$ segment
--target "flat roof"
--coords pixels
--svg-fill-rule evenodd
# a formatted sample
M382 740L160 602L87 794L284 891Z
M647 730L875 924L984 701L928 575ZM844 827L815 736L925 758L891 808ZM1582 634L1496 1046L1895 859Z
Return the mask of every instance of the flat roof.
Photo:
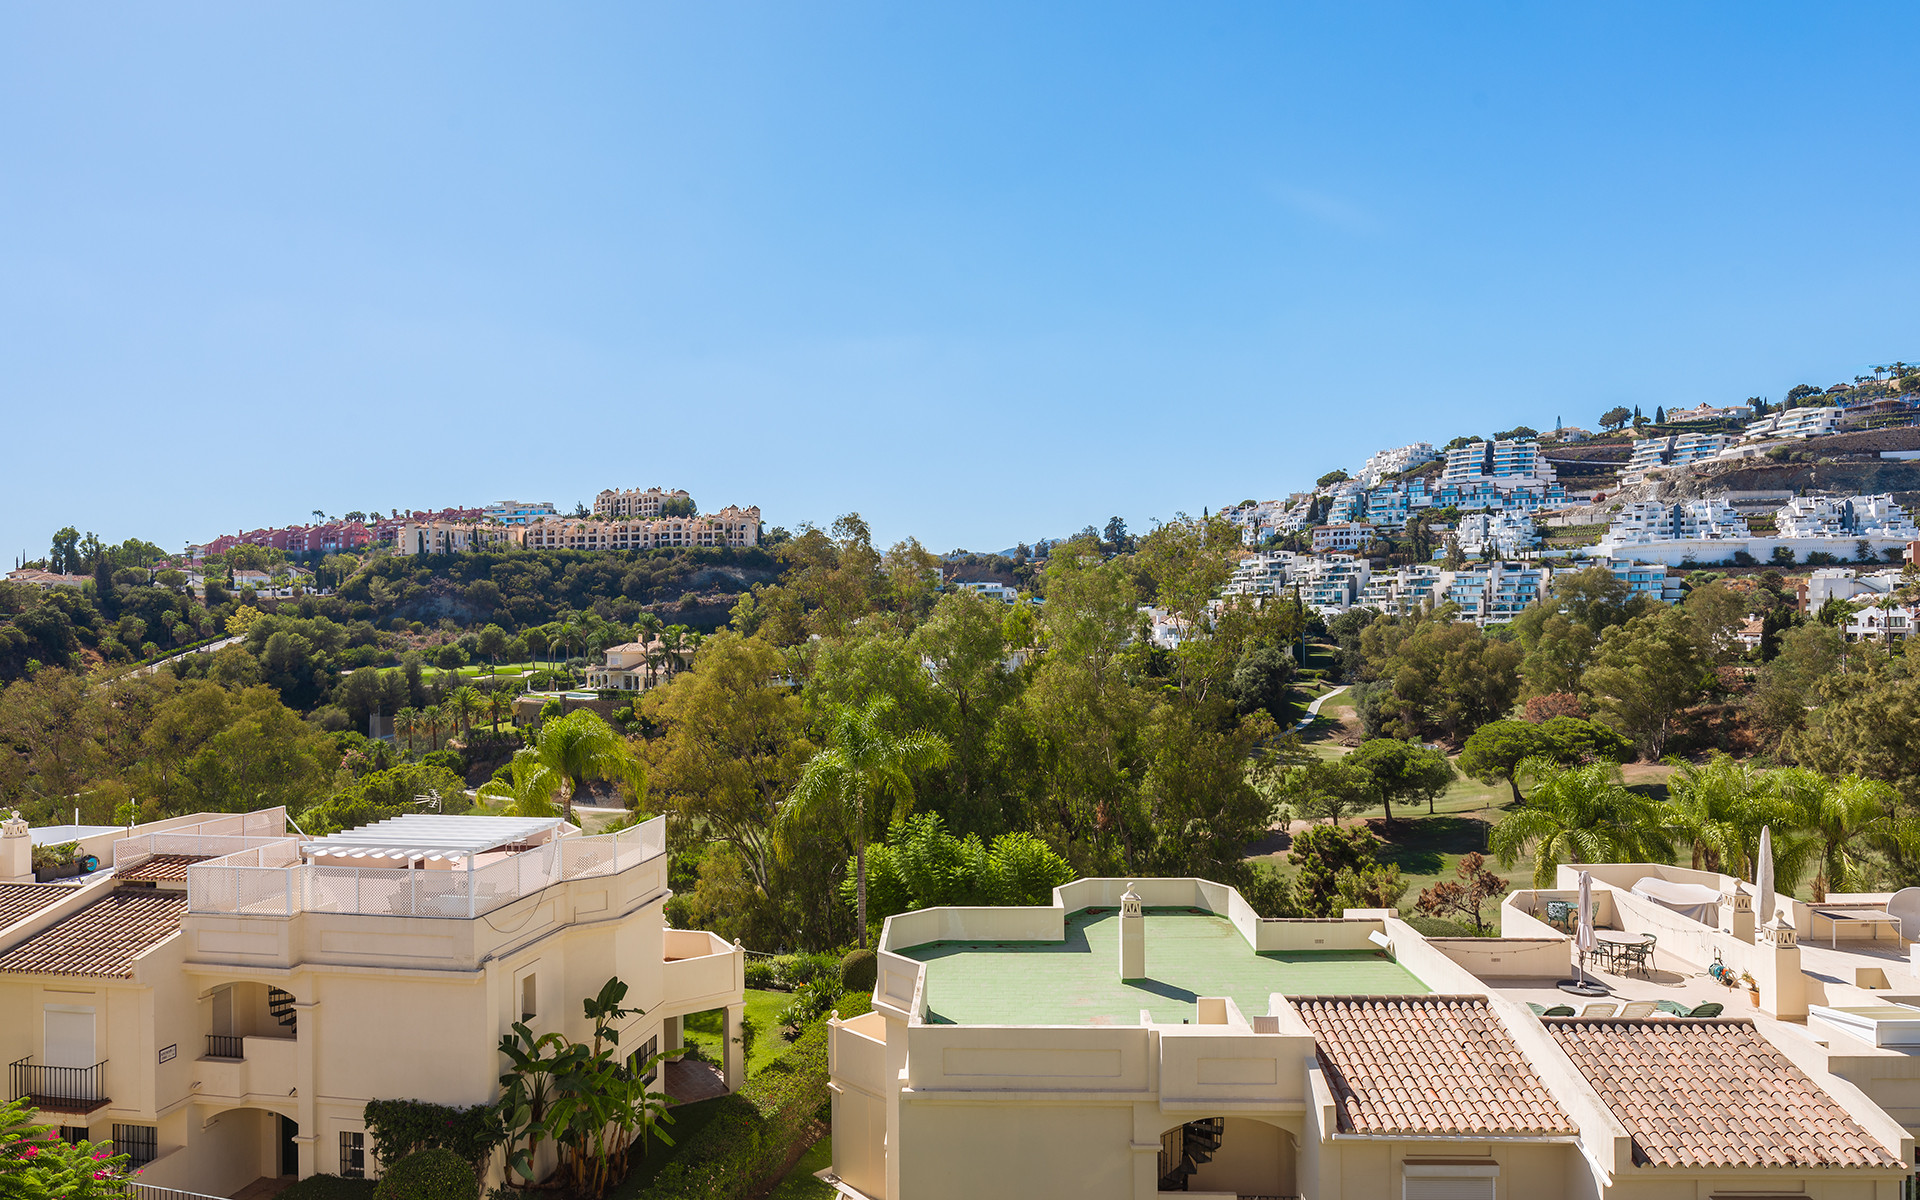
M102 834L125 833L125 827L117 826L83 825L66 824L62 825L31 827L28 832L30 840L34 846L56 845Z
M1113 909L1068 914L1064 942L934 942L897 951L926 965L927 1020L931 1023L990 1025L1138 1025L1140 1010L1147 1009L1156 1023L1175 1024L1194 1017L1194 1001L1201 996L1230 996L1246 1017L1267 1013L1272 992L1291 995L1424 994L1430 990L1410 971L1376 951L1255 952L1228 919L1198 909L1145 909L1147 980L1122 982L1118 975L1118 913Z
M301 850L306 855L353 855L395 857L426 856L463 857L522 843L535 836L560 828L564 819L452 815L415 813L406 814L302 843Z

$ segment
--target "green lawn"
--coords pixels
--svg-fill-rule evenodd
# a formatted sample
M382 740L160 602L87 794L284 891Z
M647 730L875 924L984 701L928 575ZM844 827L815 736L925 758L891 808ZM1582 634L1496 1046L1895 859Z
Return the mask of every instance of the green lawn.
M675 1149L655 1143L648 1154L639 1160L627 1176L609 1192L609 1200L629 1200L640 1193L675 1157ZM717 1116L725 1096L674 1107L671 1111L674 1123L661 1126L668 1137L672 1138L675 1146L683 1145Z
M748 1060L748 1075L757 1074L766 1064L785 1054L790 1045L779 1033L775 1019L793 1000L789 993L770 990L749 989L745 993L745 1012L757 1028L756 1040ZM720 1009L689 1015L685 1021L686 1040L717 1062L721 1060L724 1014Z

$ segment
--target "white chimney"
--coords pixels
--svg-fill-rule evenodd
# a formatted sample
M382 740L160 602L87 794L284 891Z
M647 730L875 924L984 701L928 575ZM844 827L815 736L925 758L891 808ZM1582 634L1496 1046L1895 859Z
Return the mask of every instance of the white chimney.
M1140 897L1134 891L1134 884L1130 883L1128 889L1122 896L1119 941L1119 974L1122 981L1148 978L1145 964L1144 921Z
M28 823L14 810L8 819L0 820L0 882L32 882L32 847Z

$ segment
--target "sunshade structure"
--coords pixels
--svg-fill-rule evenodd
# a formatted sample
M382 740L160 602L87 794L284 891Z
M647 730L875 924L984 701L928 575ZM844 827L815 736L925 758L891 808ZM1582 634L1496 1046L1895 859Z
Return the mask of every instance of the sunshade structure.
M395 866L417 861L464 861L470 866L473 858L486 852L546 841L566 823L561 817L535 818L415 814L407 814L302 843L300 852L310 860L318 858L359 860L353 864L370 867Z

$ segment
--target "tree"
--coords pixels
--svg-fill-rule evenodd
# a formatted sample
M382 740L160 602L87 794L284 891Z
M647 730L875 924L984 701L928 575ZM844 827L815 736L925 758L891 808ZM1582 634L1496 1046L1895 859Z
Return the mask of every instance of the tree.
M1385 826L1392 827L1391 801L1397 798L1412 802L1425 798L1432 813L1435 799L1449 787L1458 776L1443 751L1428 748L1418 743L1393 739L1374 739L1363 744L1346 758L1348 762L1372 775L1375 793L1380 797L1385 814Z
M1593 695L1599 715L1634 741L1648 759L1661 757L1681 710L1699 700L1713 674L1696 624L1683 609L1670 608L1634 619L1605 632L1593 665L1582 678L1583 689Z
M1791 892L1811 853L1812 843L1792 832L1798 823L1796 814L1781 800L1766 773L1721 753L1705 764L1683 763L1669 779L1668 828L1675 839L1690 845L1692 867L1754 878L1761 829L1772 826L1778 887Z
M1265 711L1282 728L1291 725L1293 716L1290 698L1295 665L1292 655L1285 649L1269 645L1250 648L1241 657L1234 669L1230 686L1238 713L1244 716L1256 711Z
M1505 880L1485 866L1485 857L1477 852L1470 852L1461 858L1455 869L1458 881L1442 881L1422 891L1416 902L1419 911L1430 916L1458 915L1471 920L1476 933L1484 934L1488 927L1482 911L1485 903L1505 893L1508 886Z
M1494 436L1496 440L1526 440L1537 439L1540 435L1538 431L1528 426L1520 425L1506 431L1496 432Z
M1615 406L1601 415L1599 422L1603 429L1611 431L1617 430L1623 427L1632 419L1633 413L1622 406Z
M1336 469L1323 475L1316 480L1316 487L1325 488L1337 483L1346 481L1352 477L1343 469Z
M1310 761L1289 771L1281 786L1282 793L1298 813L1327 817L1330 825L1337 825L1348 812L1370 806L1376 800L1375 781L1370 772L1346 759Z
M1845 641L1840 632L1826 624L1816 622L1788 628L1778 639L1778 654L1760 670L1758 681L1742 704L1752 727L1764 737L1768 748L1777 752L1789 736L1806 725L1820 682L1838 673L1845 654Z
M482 801L505 801L503 815L526 817L548 817L556 814L553 798L563 782L562 777L542 760L537 750L527 747L517 751L509 763L508 780L491 780L480 787L475 795Z
M781 813L784 822L808 816L829 815L850 830L854 843L858 898L857 913L861 949L867 944L866 849L869 814L880 801L898 807L903 817L913 801L913 774L945 764L950 752L945 739L920 731L891 735L882 725L893 703L889 697L880 696L859 707L841 706L830 717L826 748L809 761L793 793L792 801Z
M1656 406L1656 413L1654 419L1655 424L1665 424L1666 418L1663 406Z
M782 807L814 748L807 740L802 701L775 681L785 668L780 652L763 641L722 630L703 644L691 670L647 694L642 704L643 715L662 732L644 747L655 792L680 829L698 830L700 838L729 845L745 868L749 885L764 901L775 899L776 832Z
M1511 866L1520 854L1531 850L1535 858L1534 887L1551 888L1560 863L1665 862L1671 857L1655 802L1628 790L1619 782L1618 768L1605 762L1569 767L1534 758L1519 769L1532 780L1532 794L1524 807L1508 811L1489 832L1489 845L1503 866Z
M1342 893L1353 899L1376 899L1398 882L1397 868L1382 868L1377 858L1380 843L1373 833L1363 827L1314 826L1294 836L1288 856L1297 869L1294 884L1295 898L1304 916L1325 918L1336 915L1340 908L1347 905ZM1375 907L1380 905L1352 903L1351 907Z
M1361 635L1370 670L1382 685L1369 700L1380 727L1368 729L1370 735L1423 739L1434 735L1461 741L1475 728L1508 712L1519 693L1518 669L1523 651L1511 643L1487 637L1471 623L1453 620L1453 607L1445 606L1435 612L1405 619L1377 621Z
M1908 858L1920 847L1920 822L1899 813L1899 796L1887 784L1853 774L1835 779L1804 768L1787 768L1771 773L1770 785L1799 828L1808 832L1815 842L1820 871L1813 885L1815 902L1823 900L1828 892L1862 890L1869 881L1861 848L1868 845L1886 848Z
M637 805L645 793L647 775L644 766L633 757L625 741L597 714L587 709L581 709L542 723L531 748L542 763L566 783L564 814L569 822L574 822L573 806L589 780L624 782L630 785Z
M1459 769L1471 777L1489 785L1503 780L1508 783L1516 806L1524 801L1518 782L1518 769L1522 763L1542 753L1544 740L1537 726L1524 721L1504 719L1484 724L1469 737L1458 760Z

